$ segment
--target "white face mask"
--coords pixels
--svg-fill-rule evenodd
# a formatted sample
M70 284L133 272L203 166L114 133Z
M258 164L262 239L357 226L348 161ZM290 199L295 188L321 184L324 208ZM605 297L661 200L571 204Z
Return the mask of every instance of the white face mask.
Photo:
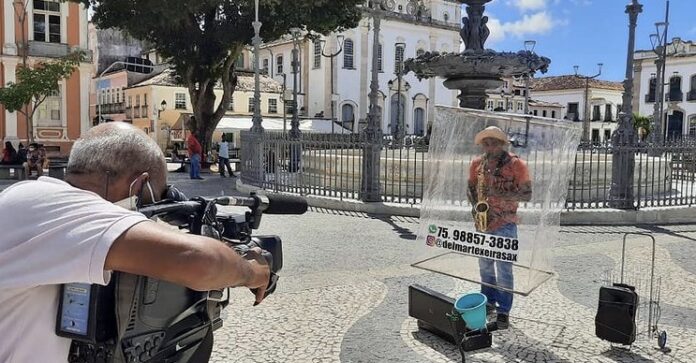
M130 184L129 189L129 196L122 200L112 203L121 207L129 210L136 211L139 209L139 200L136 196L132 195L132 190L133 186L137 180L137 179ZM149 191L151 198L152 203L155 201L154 192L148 179L145 183Z

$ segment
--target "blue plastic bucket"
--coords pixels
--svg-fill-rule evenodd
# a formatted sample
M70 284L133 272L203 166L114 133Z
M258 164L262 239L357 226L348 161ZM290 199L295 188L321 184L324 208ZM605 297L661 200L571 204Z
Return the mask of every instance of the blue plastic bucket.
M457 298L454 305L455 310L460 314L462 318L466 323L468 329L475 330L483 329L486 325L486 309L487 297L479 292L465 294Z

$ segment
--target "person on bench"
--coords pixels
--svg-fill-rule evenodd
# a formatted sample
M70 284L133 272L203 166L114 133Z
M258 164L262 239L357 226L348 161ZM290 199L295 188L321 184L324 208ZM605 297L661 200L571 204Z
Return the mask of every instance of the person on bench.
M16 150L10 141L6 141L5 144L2 155L2 160L0 160L0 164L7 165L16 165L18 161L18 154Z
M43 174L44 165L46 162L46 154L44 149L39 147L38 143L33 143L29 145L27 156L27 160L24 164L25 174L28 179L34 169L37 171L37 177L41 177Z

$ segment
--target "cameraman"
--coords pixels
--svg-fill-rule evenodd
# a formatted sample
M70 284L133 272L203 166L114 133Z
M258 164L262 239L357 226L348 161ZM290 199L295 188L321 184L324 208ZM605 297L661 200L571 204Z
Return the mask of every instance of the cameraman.
M0 362L63 362L67 360L70 341L55 334L60 284L74 282L107 285L114 270L161 279L202 291L233 286L244 286L257 290L256 303L262 302L270 271L257 250L252 260L245 260L224 244L210 238L181 233L150 221L132 209L138 204L148 204L159 199L166 191L166 166L163 154L155 142L142 132L125 123L116 122L99 125L88 131L74 144L69 160L65 181L45 177L12 185L0 194L0 208L6 216L0 221L0 318Z

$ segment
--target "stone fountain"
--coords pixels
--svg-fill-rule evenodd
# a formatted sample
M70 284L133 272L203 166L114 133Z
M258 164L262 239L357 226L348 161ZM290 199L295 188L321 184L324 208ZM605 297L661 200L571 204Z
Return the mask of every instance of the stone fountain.
M413 72L419 80L436 76L445 78L444 85L449 89L459 90L460 107L479 109L483 110L486 105L486 91L497 88L503 85L503 78L515 76L532 74L537 71L546 72L550 63L549 58L539 56L531 51L507 52L498 52L485 48L485 41L491 33L487 26L488 17L483 15L485 8L485 4L493 0L459 0L459 2L467 5L466 12L468 16L463 18L463 24L460 34L466 48L462 53L441 53L436 51L428 52L414 59L405 60L405 72Z

